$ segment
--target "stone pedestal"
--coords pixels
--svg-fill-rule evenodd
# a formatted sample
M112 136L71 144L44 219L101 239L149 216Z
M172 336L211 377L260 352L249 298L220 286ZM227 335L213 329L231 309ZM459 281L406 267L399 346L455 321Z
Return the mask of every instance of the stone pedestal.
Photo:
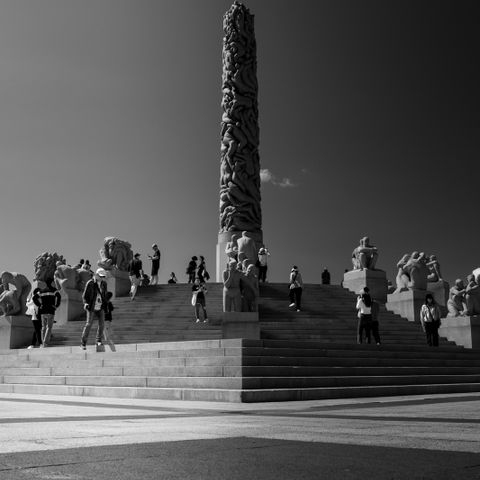
M439 330L439 336L446 337L449 341L453 341L458 345L464 346L465 348L478 349L480 348L480 318L479 314L474 316L464 316L452 317L448 316L441 320L441 326Z
M83 307L82 292L75 289L68 289L60 289L61 299L61 303L55 313L55 320L58 325L63 325L70 321L77 321L85 318L85 312Z
M107 271L107 289L113 294L112 298L128 296L130 292L131 284L128 272L116 269L112 269Z
M410 321L420 322L420 310L425 300L425 296L428 292L424 290L409 289L401 292L389 294L387 298L386 308L406 318Z
M366 269L362 270L354 270L344 273L343 283L343 287L357 294L365 286L369 288L372 298L383 304L387 301L387 291L388 287L386 273L381 270L371 270Z
M16 316L0 316L0 350L5 350L9 349L22 348L29 346L31 342L34 331L33 325L30 316L22 315Z
M258 312L224 312L222 322L222 338L225 339L239 338L250 339L260 339L260 328Z
M223 232L218 234L218 242L216 248L216 282L223 282L223 272L226 268L227 262L228 260L225 251L228 242L230 242L232 235L237 234L240 239L242 231L233 231L231 232ZM263 244L263 235L261 231L257 232L249 232L255 243L258 251Z
M449 283L443 280L436 282L429 282L427 287L428 291L432 293L437 304L442 307L446 309L449 296Z

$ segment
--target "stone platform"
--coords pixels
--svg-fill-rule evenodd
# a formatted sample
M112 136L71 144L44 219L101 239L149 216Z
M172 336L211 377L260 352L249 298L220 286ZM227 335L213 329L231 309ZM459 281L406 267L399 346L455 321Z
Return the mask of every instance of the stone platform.
M97 352L92 344L85 352L78 347L63 347L28 350L0 351L0 393L43 395L61 395L174 400L192 400L238 402L261 402L400 395L470 392L480 392L480 352L452 346L434 348L400 345L379 346L374 345L338 344L334 345L320 342L230 339L198 341L117 345L116 352Z
M354 270L344 273L343 282L343 287L356 294L358 294L362 288L367 287L370 289L370 293L373 298L379 302L384 304L387 300L387 290L388 288L386 274L383 270L373 270L365 269L363 270Z

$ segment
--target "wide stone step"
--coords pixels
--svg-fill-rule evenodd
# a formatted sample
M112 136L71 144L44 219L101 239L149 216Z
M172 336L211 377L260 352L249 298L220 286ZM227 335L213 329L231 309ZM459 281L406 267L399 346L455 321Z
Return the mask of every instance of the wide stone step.
M266 389L254 389L248 390L234 389L168 388L78 386L66 385L0 384L0 393L8 393L42 395L92 396L97 397L128 398L201 401L246 402L289 401L298 401L324 399L408 395L419 395L445 393L457 393L480 392L480 383L455 383L451 384L364 386L334 387Z

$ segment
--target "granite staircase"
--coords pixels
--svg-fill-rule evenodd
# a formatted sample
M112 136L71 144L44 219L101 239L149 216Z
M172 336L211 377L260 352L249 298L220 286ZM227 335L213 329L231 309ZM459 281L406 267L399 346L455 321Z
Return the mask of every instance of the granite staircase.
M164 285L140 287L134 302L128 297L121 297L113 300L114 308L112 325L114 342L119 344L200 340L221 338L222 292L221 284L211 284L208 288L207 301L208 323L196 323L191 300L192 295L191 284L176 284L172 285ZM80 345L80 338L85 318L78 321L70 322L66 325L54 326L52 346L69 346ZM90 335L89 342L95 342L96 323L94 323Z
M471 392L480 392L480 352L449 346L432 349L417 346L399 345L384 346L323 343L312 341L254 340L233 339L179 342L131 344L117 345L117 352L96 352L94 346L88 346L85 352L76 347L61 347L44 349L4 351L0 353L0 393L63 395L238 402L257 402L396 395Z
M267 284L261 285L261 296L259 308L259 313L261 325L261 337L265 339L290 340L315 340L324 343L356 343L357 312L355 307L357 295L337 285L305 284L303 291L301 312L288 308L288 284ZM425 338L419 323L410 322L395 313L386 310L385 306L381 304L379 318L381 344L410 345L425 346ZM445 339L440 339L440 345L455 345Z
M127 298L115 300L114 321L116 351L95 352L94 331L86 351L79 349L79 339L83 321L54 327L54 346L45 349L0 351L0 392L40 394L241 402L256 402L375 396L465 392L480 392L480 352L465 349L443 340L439 348L427 348L420 326L387 311L382 307L380 318L382 345L357 345L355 341L356 314L354 294L334 285L305 285L302 312L296 312L288 308L288 288L286 284L266 284L261 286L260 315L262 339L258 340L238 339L222 340L220 326L222 285L210 283L207 304L211 323L197 325L194 320L190 285L178 284L143 288L133 303Z

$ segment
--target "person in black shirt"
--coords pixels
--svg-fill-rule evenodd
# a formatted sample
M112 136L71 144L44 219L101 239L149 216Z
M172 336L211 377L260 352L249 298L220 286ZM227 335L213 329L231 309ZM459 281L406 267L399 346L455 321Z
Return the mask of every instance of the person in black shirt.
M160 251L156 243L152 245L153 253L154 254L147 256L151 259L152 263L151 274L149 285L157 285L158 283L158 275L160 264L160 258L161 256Z
M61 295L55 287L52 280L46 281L47 282L39 281L38 286L35 290L32 299L34 303L38 308L38 315L42 322L42 339L43 343L39 347L47 347L51 338L55 312L59 306L61 301Z
M140 259L140 253L136 253L132 259L129 264L129 276L131 283L131 288L130 292L131 300L133 301L136 295L138 287L143 279L143 268L142 263Z
M196 323L200 323L200 310L204 311L203 312L204 323L208 323L208 317L206 307L205 295L207 291L205 284L198 279L196 279L192 287L192 305L195 307Z
M98 322L98 326L96 336L97 347L101 347L104 329L105 315L107 308L108 299L107 298L107 284L105 280L106 276L106 271L102 268L98 268L95 273L93 278L88 281L83 292L82 297L86 314L86 322L81 335L81 348L85 350L88 338L94 319L97 318Z

